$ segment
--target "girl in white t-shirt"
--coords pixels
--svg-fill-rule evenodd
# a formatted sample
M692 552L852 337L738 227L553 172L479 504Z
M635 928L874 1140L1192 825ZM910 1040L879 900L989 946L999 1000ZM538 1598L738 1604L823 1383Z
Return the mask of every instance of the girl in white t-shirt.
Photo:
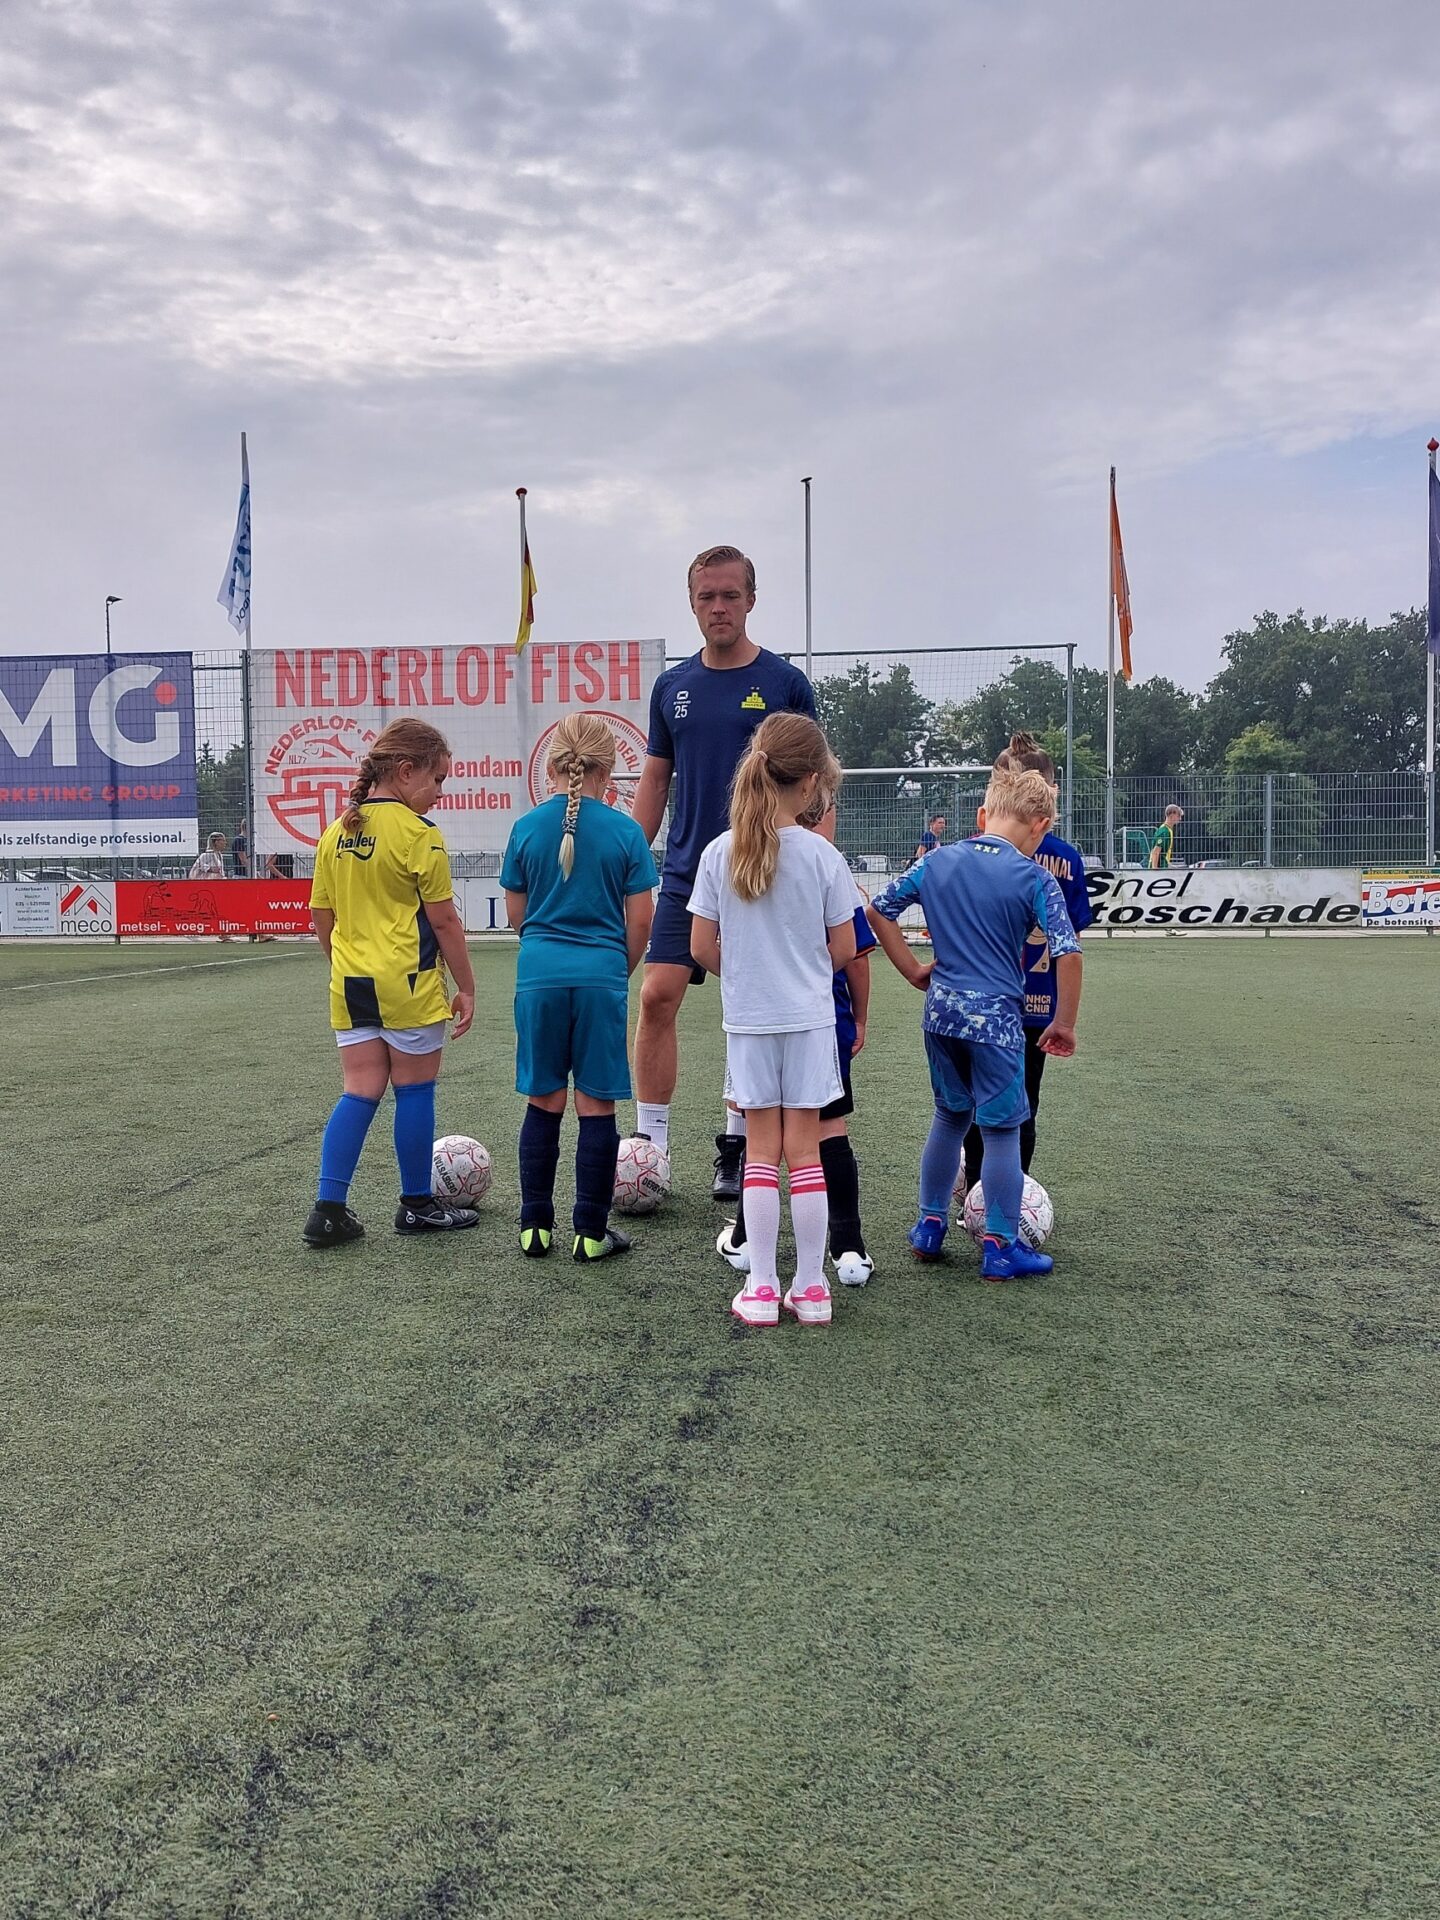
M819 1109L840 1097L842 1086L836 1045L832 974L853 959L855 889L847 865L833 845L798 825L832 763L826 736L810 718L779 712L762 722L734 776L730 807L731 828L703 850L689 904L692 922L691 952L697 963L720 976L727 1047L727 1098L748 1116L744 1200L752 1260L746 1285L731 1305L736 1316L750 1325L776 1325L781 1303L776 1266L780 1212L779 1167L782 1157L789 1170L791 1214L796 1240L796 1275L782 1302L803 1324L829 1324L832 1303L823 1265L829 1209L819 1153Z

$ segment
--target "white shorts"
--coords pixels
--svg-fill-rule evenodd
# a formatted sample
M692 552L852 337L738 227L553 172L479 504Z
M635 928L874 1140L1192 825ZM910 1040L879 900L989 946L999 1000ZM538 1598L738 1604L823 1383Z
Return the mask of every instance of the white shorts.
M777 1034L732 1033L728 1035L725 1098L743 1110L785 1107L794 1110L817 1110L840 1098L843 1090L835 1029L833 1025L818 1029Z
M409 1055L425 1055L439 1050L445 1042L447 1022L441 1021L420 1026L396 1029L384 1028L363 1028L335 1031L336 1044L342 1048L378 1039L384 1041L393 1051Z

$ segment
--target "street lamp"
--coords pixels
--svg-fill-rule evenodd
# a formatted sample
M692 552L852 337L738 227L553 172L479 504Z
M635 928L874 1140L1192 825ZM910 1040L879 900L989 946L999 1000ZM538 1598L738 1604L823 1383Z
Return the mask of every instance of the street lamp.
M111 633L110 608L114 605L120 603L121 596L106 596L105 605L106 650L107 654L111 651Z

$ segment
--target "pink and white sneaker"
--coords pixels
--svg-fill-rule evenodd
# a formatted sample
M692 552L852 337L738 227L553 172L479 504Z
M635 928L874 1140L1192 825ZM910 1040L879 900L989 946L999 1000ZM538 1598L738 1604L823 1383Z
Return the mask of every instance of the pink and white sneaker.
M830 1288L822 1281L809 1283L802 1291L793 1284L784 1296L783 1305L803 1325L830 1325L832 1317L832 1304Z
M767 1283L761 1283L752 1290L748 1287L733 1297L731 1305L732 1315L751 1326L774 1326L778 1324L780 1299L777 1288Z

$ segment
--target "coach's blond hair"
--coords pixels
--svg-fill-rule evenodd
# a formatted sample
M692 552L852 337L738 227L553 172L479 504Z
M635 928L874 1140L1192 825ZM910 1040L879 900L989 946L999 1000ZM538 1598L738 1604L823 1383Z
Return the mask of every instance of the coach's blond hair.
M770 715L752 736L749 749L740 762L732 782L730 802L731 832L730 881L739 898L753 902L766 893L774 881L779 855L778 809L781 793L813 773L823 783L833 759L826 737L816 722L801 714L779 713Z
M572 876L574 859L574 845L584 781L589 774L603 770L607 778L614 768L617 752L616 742L610 727L596 715L582 712L569 715L558 724L547 751L547 772L557 789L564 783L567 800L557 860L566 881Z
M687 591L693 596L694 577L697 572L710 566L736 562L744 565L747 590L752 597L756 592L756 576L752 561L739 548L729 545L720 545L702 551L692 561L687 572Z
M445 736L428 723L407 715L391 722L380 731L358 766L346 810L342 816L343 829L348 834L358 833L363 821L362 808L376 785L389 780L402 764L408 762L419 769L430 770L451 754Z
M994 773L987 788L984 803L987 820L1006 818L1024 822L1053 821L1055 814L1055 797L1050 783L1038 769L1015 771L1002 770Z

